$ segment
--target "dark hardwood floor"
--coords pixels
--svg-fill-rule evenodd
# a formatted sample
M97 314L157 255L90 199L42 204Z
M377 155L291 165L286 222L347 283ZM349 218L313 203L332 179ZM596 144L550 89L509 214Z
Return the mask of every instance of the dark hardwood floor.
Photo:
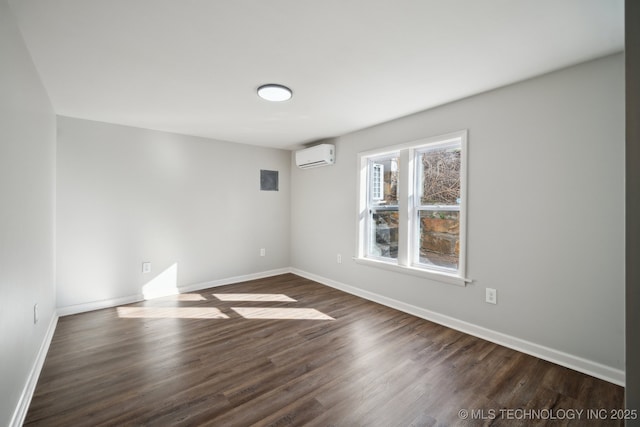
M623 408L623 388L597 379L289 274L60 318L54 337L24 425L62 426L135 425L210 425L214 426L285 425L340 426L527 425L623 425L600 412L587 414L587 410Z

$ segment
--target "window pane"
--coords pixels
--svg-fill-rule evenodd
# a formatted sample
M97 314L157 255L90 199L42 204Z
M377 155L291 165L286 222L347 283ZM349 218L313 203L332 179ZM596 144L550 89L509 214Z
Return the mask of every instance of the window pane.
M398 206L398 173L399 157L396 155L391 157L371 159L369 170L370 182L369 189L370 193L369 198L372 206Z
M419 163L421 166L421 186L420 191L421 195L420 202L423 205L460 205L460 180L461 150L459 144L455 144L426 151L419 155Z
M386 210L384 211L373 211L371 215L371 235L369 247L369 256L397 259L398 251L398 210Z
M419 225L420 229L419 240L419 262L423 264L428 264L448 269L457 270L458 266L460 249L459 244L459 218L460 216L458 211L431 211L421 210L419 213Z
M379 201L384 199L384 185L383 181L384 177L384 165L379 163L374 163L372 166L371 191L371 199L374 201Z

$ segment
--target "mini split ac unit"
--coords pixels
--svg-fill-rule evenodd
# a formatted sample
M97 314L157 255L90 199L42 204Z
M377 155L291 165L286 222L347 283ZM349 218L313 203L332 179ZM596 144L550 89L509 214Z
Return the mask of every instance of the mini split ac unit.
M295 153L296 164L299 168L304 169L330 165L333 165L335 161L335 146L331 144L321 144L306 149L300 150Z

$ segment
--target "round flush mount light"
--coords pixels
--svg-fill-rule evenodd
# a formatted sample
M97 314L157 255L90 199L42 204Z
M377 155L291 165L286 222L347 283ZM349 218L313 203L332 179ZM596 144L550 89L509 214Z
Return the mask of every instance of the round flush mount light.
M282 85L276 84L267 84L260 86L257 90L258 95L262 98L269 101L275 102L288 101L292 96L292 91L287 87Z

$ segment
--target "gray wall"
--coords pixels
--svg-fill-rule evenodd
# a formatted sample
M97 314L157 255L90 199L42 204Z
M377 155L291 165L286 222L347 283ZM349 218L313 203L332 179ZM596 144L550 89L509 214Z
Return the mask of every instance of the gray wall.
M289 263L290 171L289 152L83 120L58 117L57 229L57 284L58 306L65 307L140 295L144 285L164 273L179 287L288 267ZM260 169L279 170L280 187L278 192L260 192ZM141 274L142 261L152 262L152 274ZM259 257L259 248L266 248L266 257ZM177 267L177 279L171 271Z
M292 171L292 266L298 269L514 337L601 364L620 372L624 365L624 58L619 54L542 76L334 139L337 146L337 163L331 167ZM465 129L469 129L469 156L468 275L474 282L464 288L353 263L350 257L356 253L356 157L358 152ZM498 305L491 305L484 302L485 287L497 288ZM336 254L341 253L345 262L337 265Z
M25 387L48 328L54 316L55 304L54 265L55 135L55 117L48 98L6 2L2 0L0 4L0 425L8 425ZM33 305L39 303L40 319L36 325L33 321Z
M626 375L626 408L640 410L640 270L640 225L637 220L640 216L640 96L640 28L637 24L640 20L640 3L634 0L627 0L625 6L626 24L625 28L626 88L626 123L627 127L626 162L626 231L626 317L626 358L627 362ZM633 421L628 421L627 425L640 426L640 419Z

